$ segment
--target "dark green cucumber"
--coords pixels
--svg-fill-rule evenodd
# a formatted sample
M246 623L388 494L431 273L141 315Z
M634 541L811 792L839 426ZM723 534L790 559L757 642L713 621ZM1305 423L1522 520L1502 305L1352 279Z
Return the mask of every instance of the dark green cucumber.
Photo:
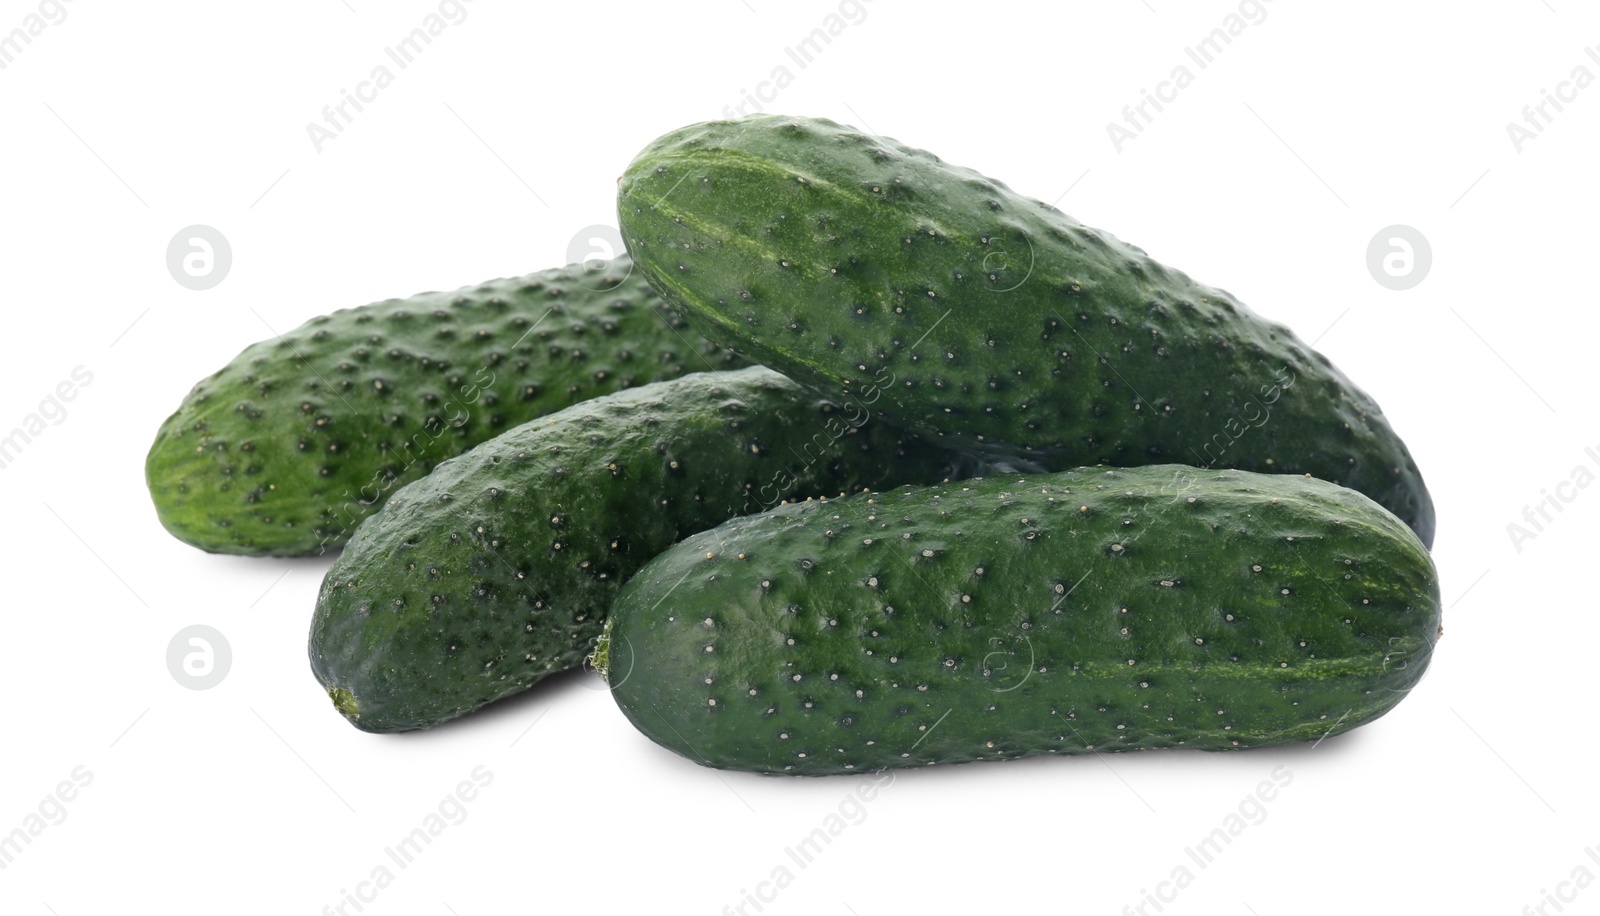
M704 334L827 395L881 396L874 407L883 418L941 440L1031 460L1046 471L1095 464L1129 466L1171 462L1269 472L1307 473L1362 491L1399 516L1431 544L1434 508L1414 461L1373 400L1290 330L1256 316L1224 291L1198 284L1134 248L971 170L950 165L928 153L824 120L762 115L689 126L653 141L631 164L618 185L622 236L636 261L665 299L693 318Z
M280 337L253 345L194 389L161 428L147 458L146 479L161 521L174 536L206 551L253 555L307 555L338 547L397 487L426 474L434 465L514 426L590 398L695 371L737 367L746 363L685 328L682 319L671 316L625 256L603 266L574 265L470 287L379 302L317 318Z
M395 493L385 508L362 525L324 579L311 629L309 651L313 671L350 722L367 731L393 731L427 727L528 687L549 674L578 666L593 645L617 589L639 567L675 541L738 514L759 511L787 497L831 496L888 483L940 481L953 472L949 452L870 419L867 409L827 402L771 370L755 367L733 372L701 373L588 401L494 438Z
M1441 622L1436 572L1427 550L1403 523L1363 495L1314 478L1164 466L971 480L776 508L691 537L642 568L616 600L596 662L629 720L657 743L705 765L750 771L817 775L900 766L1165 747L1233 749L1311 740L1366 724L1396 705L1425 673Z

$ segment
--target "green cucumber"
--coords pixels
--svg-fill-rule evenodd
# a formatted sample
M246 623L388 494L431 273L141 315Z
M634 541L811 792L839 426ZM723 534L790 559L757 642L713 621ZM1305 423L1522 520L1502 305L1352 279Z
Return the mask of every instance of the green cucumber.
M986 759L1175 747L1223 750L1314 740L1370 722L1397 704L1423 675L1440 629L1437 576L1427 548L1402 522L1361 494L1314 478L1166 465L990 478L786 506L729 522L681 542L638 572L616 600L595 660L622 711L647 737L709 767L813 775Z
M955 167L928 153L824 120L759 115L686 127L655 140L634 159L619 183L619 227L637 264L667 301L690 317L705 335L828 395L877 396L879 416L934 439L1028 461L1047 471L1096 464L1127 466L1168 463L1312 475L1360 490L1396 514L1431 544L1434 507L1412 458L1373 400L1290 330L1256 316L1224 291L1198 284L1133 247L968 169Z
M890 483L938 481L952 475L954 455L870 418L866 408L827 402L771 370L754 367L732 372L700 373L591 400L495 437L395 493L383 510L362 524L323 581L308 642L311 667L342 714L363 731L395 731L427 727L525 689L551 673L578 667L591 648L618 588L635 570L675 541L741 513L756 512L789 497L825 497Z
M697 371L738 367L746 363L704 340L671 315L624 256L602 266L574 265L470 287L380 302L319 317L280 337L251 345L219 372L197 384L160 430L146 460L147 483L162 523L176 538L210 552L255 555L305 556L341 546L362 520L375 512L394 489L427 473L434 465L514 426L596 396Z

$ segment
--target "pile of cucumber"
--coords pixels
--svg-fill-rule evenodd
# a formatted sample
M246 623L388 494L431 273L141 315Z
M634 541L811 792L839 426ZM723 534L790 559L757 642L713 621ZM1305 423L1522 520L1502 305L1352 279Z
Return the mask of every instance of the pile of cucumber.
M1233 749L1321 739L1382 716L1421 679L1441 631L1431 500L1410 454L1372 399L1293 333L1128 245L977 173L829 120L763 115L692 125L659 138L635 158L618 185L619 222L628 254L602 267L580 265L337 312L250 348L194 389L156 437L146 475L162 524L179 539L214 553L291 556L343 549L322 583L309 635L310 666L337 710L363 731L429 728L592 660L625 715L653 741L709 767L812 776L934 763L1164 747Z

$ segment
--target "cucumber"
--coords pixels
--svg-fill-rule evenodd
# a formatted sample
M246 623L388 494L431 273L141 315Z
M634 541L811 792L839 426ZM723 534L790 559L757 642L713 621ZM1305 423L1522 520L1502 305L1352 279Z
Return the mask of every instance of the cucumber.
M827 395L876 396L879 416L940 441L1032 461L1041 470L1168 463L1312 475L1362 491L1407 522L1427 544L1435 530L1433 505L1414 461L1373 400L1289 329L1256 316L1224 291L1198 284L1133 247L968 169L951 166L928 153L824 120L760 115L688 126L655 140L634 159L619 183L619 221L625 244L658 292L710 337Z
M253 344L217 373L197 384L159 431L146 460L146 479L161 522L176 538L208 552L252 555L306 556L341 546L363 519L375 512L394 489L426 474L434 465L512 427L595 396L696 371L740 367L746 362L705 341L670 314L624 255L604 266L573 265L470 287L393 299L318 317L278 338Z
M395 493L383 510L362 524L323 581L309 637L310 666L340 711L363 731L396 731L430 726L527 688L549 674L577 667L589 652L618 588L637 569L670 544L737 514L759 511L789 496L828 496L890 483L938 481L954 473L952 454L884 424L870 422L866 408L827 402L771 370L753 367L732 372L700 373L591 400L497 436Z
M692 536L643 567L618 596L594 661L628 719L653 741L707 766L767 773L816 775L985 759L1174 747L1225 750L1319 739L1370 722L1397 704L1423 675L1440 631L1438 580L1428 551L1406 525L1363 495L1314 478L1166 465L990 478L780 507Z

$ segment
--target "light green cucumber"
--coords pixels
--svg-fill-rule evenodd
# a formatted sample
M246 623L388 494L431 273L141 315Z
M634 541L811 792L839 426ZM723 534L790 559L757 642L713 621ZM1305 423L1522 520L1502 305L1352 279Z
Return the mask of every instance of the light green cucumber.
M159 431L146 460L146 479L161 522L176 538L213 553L304 556L336 548L397 488L426 474L433 466L519 424L596 396L697 371L737 367L745 363L704 340L664 308L625 255L603 265L574 265L447 292L425 293L335 312L248 348L225 367L196 385Z

